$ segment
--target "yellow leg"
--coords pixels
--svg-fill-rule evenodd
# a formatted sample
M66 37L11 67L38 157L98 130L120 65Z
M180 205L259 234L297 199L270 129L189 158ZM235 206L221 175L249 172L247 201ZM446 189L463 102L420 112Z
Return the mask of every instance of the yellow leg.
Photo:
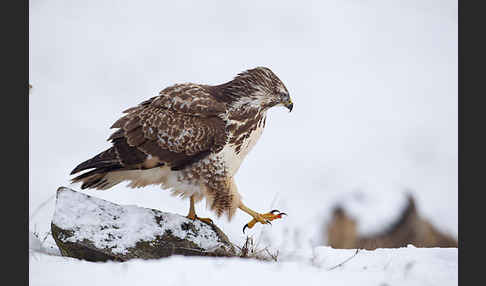
M243 227L243 232L245 232L246 227L251 228L258 222L262 223L263 224L271 224L271 221L280 218L282 218L282 215L288 215L285 213L283 213L277 210L273 210L268 213L262 214L256 212L252 210L247 207L242 203L241 202L239 208L253 217L253 219Z
M188 215L186 217L192 220L198 219L199 220L204 222L208 224L213 224L213 221L209 218L200 218L196 215L195 208L194 198L192 195L190 198L190 206Z

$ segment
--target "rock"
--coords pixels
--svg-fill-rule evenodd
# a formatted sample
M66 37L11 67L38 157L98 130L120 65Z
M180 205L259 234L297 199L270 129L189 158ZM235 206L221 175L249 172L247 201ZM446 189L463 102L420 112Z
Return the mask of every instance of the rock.
M52 235L62 255L92 261L124 261L135 258L144 259L152 259L166 257L176 254L183 255L214 256L234 256L236 252L226 235L215 225L209 225L198 220L193 221L183 216L151 209L128 205L122 206L63 187L57 189L57 198L55 211L51 225Z
M349 206L338 205L334 208L332 221L327 225L327 230L328 244L334 248L363 248L369 250L373 250L377 248L393 248L404 247L411 244L417 247L458 247L458 242L454 238L447 234L441 232L427 220L423 218L418 214L415 202L412 195L407 195L404 204L395 220L390 221L382 226L382 231L375 233L370 233L362 234L358 229L359 220L356 219L356 215L350 215L351 210ZM376 210L368 208L369 213ZM365 207L362 211L366 211Z

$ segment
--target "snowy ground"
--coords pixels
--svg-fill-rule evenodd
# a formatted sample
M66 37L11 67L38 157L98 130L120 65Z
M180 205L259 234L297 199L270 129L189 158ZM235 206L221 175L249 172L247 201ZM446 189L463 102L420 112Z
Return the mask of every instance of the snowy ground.
M173 257L157 260L133 260L122 263L109 262L103 263L94 263L68 258L31 250L29 263L30 267L30 285L75 285L151 285L155 284L184 286L189 285L298 285L304 283L309 286L314 285L439 285L458 285L458 248L417 248L410 246L406 248L394 249L379 249L372 251L339 250L328 247L316 247L312 253L286 258L277 263L237 258L214 258L171 256Z
M379 0L279 1L117 1L98 0L72 1L30 0L30 81L33 87L30 97L30 229L43 239L49 228L54 208L54 196L59 185L69 186L69 172L78 164L108 147L109 126L121 116L121 111L155 95L166 86L180 82L218 84L229 80L240 71L261 65L270 67L285 83L294 101L292 114L278 108L270 112L264 134L237 174L236 181L247 205L261 212L276 208L289 214L284 220L275 222L272 227L258 225L250 231L262 244L289 253L311 252L326 241L323 229L332 205L350 192L360 191L382 199L362 220L373 229L385 210L391 218L399 209L389 207L407 189L415 195L419 212L445 232L457 236L457 1L428 0L396 1ZM69 276L89 277L108 271L111 276L149 278L144 271L171 265L222 265L214 261L177 258L159 262L116 264L91 264L33 252L30 271L32 285L54 285L50 279L65 279ZM376 285L388 275L405 275L392 262L386 274L384 258L374 276L359 267L328 272L296 262L285 262L281 266L234 260L226 270L236 279L240 264L251 270L261 265L277 282L287 278L277 273L300 272L316 283L321 279L353 279L347 273L355 273L360 280ZM86 193L120 204L130 204L184 214L188 211L188 202L171 197L169 193L156 187L133 190L121 185L112 190ZM407 250L388 250L394 261L406 262L405 256L417 256L417 264L409 273L423 272L423 284L438 279L448 280L441 276L449 264L457 265L457 250ZM237 213L232 223L222 219L214 220L236 244L245 240L240 228L250 220L245 213ZM217 267L207 275L215 281L224 280ZM215 217L200 204L196 206L200 217ZM53 240L47 235L45 245L52 246ZM185 273L185 282L197 278ZM446 264L434 265L447 255Z

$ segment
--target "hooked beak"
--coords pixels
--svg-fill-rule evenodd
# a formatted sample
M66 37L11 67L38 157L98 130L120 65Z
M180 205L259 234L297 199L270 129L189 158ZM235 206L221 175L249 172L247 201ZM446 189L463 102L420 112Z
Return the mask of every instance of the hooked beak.
M282 104L284 105L284 106L289 109L289 112L291 112L293 108L293 103L291 99L290 98Z
M284 106L289 109L289 112L291 112L293 108L293 103L291 99L289 94L287 93L282 93L280 96L280 104Z

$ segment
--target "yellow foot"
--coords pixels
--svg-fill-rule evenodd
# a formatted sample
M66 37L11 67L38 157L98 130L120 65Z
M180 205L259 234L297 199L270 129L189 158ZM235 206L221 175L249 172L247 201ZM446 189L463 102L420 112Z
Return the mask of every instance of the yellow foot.
M187 215L189 216L185 216L189 219L194 220L196 219L201 221L207 224L212 225L213 223L212 219L208 218L201 218L196 215L190 216L192 215Z
M273 210L268 213L262 214L257 213L252 220L243 227L243 233L245 233L245 229L247 228L251 228L258 222L259 222L263 224L271 224L271 221L277 219L282 218L283 215L288 215L285 213L281 212L277 210Z

